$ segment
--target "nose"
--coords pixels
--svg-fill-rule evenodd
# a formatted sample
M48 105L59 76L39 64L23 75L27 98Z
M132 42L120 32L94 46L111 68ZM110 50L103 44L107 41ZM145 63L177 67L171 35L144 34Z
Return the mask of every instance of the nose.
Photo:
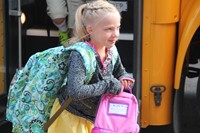
M114 30L112 36L114 37L118 37L119 35L119 29L118 28Z

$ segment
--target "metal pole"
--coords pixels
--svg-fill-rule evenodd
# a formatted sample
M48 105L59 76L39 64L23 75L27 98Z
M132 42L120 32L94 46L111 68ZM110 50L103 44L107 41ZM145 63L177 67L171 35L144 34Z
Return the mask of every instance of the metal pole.
M134 26L134 45L133 43L134 47L134 58L133 65L135 69L134 68L133 73L136 79L135 87L137 99L141 99L141 89L142 73L141 74L142 68L142 8L143 0L134 0L134 6L133 4L134 12L134 16L133 20Z
M20 70L22 67L22 43L21 32L22 34L21 30L22 26L21 25L21 0L18 0L18 11L20 14L18 17L18 56L19 54L18 62L18 66Z

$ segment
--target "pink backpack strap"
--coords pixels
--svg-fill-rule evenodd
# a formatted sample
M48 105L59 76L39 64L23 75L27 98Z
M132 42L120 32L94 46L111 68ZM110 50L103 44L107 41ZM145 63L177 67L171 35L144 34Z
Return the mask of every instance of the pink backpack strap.
M128 88L124 88L124 87L121 88L121 92L120 92L121 94L124 90L128 90L130 94L131 93L132 95L132 88L129 86Z

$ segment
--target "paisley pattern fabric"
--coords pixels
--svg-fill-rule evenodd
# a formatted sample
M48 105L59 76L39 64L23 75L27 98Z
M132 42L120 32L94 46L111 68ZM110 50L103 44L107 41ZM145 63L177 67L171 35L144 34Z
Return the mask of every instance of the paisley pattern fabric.
M83 59L86 70L86 79L85 83L89 82L94 72L96 67L96 63L95 56L93 49L85 43L80 42L66 48L62 46L48 49L42 52L39 52L31 56L23 69L18 71L15 75L10 85L8 97L8 101L6 113L6 119L12 122L13 126L13 133L33 133L35 132L40 133L44 132L42 128L43 124L48 120L50 115L50 111L55 100L57 93L63 84L67 82L66 74L68 70L67 69L67 60L71 50L75 50L82 54L81 55Z

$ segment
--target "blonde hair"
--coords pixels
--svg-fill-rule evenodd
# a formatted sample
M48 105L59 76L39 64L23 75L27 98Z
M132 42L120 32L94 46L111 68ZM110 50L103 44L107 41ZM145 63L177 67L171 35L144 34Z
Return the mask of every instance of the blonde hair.
M112 4L104 0L97 0L81 5L77 10L75 16L75 23L74 32L73 30L74 37L70 38L66 45L64 46L68 46L73 44L79 41L85 42L86 41L90 41L90 37L86 29L86 26L90 24L95 24L97 25L107 14L112 13L119 13L120 18L121 17L120 13L116 7Z

